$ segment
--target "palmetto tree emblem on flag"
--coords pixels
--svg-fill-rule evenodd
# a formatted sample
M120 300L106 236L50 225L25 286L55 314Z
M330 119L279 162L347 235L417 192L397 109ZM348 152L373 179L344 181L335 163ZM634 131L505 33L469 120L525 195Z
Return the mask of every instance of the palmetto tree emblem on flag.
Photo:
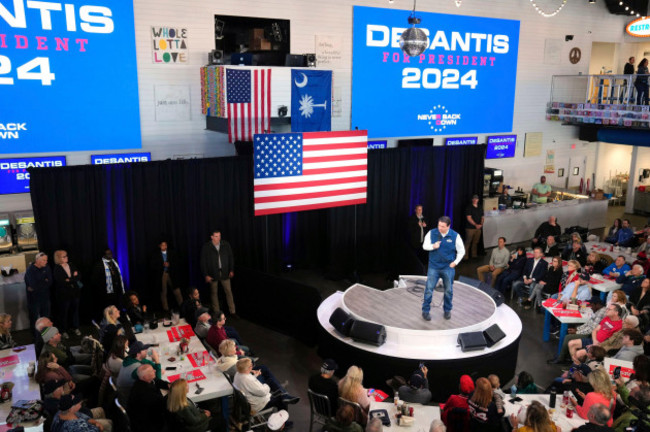
M321 104L314 104L314 101L311 95L303 95L300 100L300 104L299 111L303 117L310 118L314 111L314 108L318 107L322 108L327 109L327 100Z

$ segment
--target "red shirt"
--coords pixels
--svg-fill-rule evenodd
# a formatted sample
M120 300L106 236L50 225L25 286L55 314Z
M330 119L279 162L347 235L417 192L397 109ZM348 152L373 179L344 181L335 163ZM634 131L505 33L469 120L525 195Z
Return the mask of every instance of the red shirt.
M609 317L605 317L600 323L600 328L596 334L597 343L601 343L610 337L616 332L622 329L623 320L619 319L618 321L612 321Z
M218 353L220 343L224 340L228 338L224 327L219 328L215 323L210 328L206 339L209 345L215 349Z

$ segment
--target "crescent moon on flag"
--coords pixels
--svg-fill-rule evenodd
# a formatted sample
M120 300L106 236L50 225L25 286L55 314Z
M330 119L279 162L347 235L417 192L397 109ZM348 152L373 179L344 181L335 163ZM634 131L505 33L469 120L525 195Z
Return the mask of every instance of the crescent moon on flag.
M302 88L306 86L308 82L308 79L306 75L307 74L301 73L303 79L301 82L297 82L295 79L294 81L297 87Z

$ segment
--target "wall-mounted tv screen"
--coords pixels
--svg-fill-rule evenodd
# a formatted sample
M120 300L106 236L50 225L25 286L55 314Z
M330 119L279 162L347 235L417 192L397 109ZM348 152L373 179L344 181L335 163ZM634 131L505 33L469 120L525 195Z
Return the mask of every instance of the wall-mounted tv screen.
M456 137L454 138L446 138L445 143L445 145L449 146L466 145L476 145L478 142L478 137Z
M516 145L517 141L517 135L500 135L496 136L489 136L487 139L487 144L486 159L510 158L515 156Z
M66 165L66 156L51 156L48 157L14 158L6 159L0 159L0 194L6 194L29 193L30 175L27 169L34 167L60 167Z

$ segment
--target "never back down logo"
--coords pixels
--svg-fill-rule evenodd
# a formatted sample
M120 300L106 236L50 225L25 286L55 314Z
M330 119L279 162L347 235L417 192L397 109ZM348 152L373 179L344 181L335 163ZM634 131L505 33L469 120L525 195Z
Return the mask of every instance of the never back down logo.
M435 132L440 132L444 130L449 126L456 126L461 120L461 113L449 113L445 106L441 105L435 105L430 109L429 113L423 114L417 114L417 121L427 121L430 129Z
M6 140L11 139L19 139L21 132L27 131L26 123L0 123L0 139Z

